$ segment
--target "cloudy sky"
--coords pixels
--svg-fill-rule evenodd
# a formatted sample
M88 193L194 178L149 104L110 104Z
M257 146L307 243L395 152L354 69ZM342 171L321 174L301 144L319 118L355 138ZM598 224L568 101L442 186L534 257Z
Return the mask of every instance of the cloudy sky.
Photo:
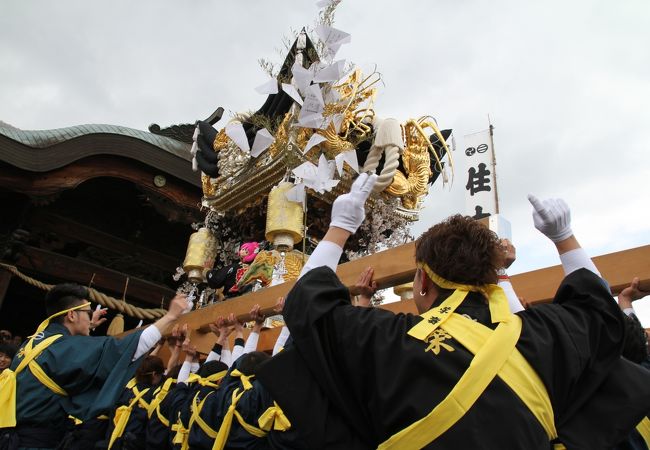
M574 232L590 254L599 255L650 243L650 211L648 207L650 96L650 4L645 0L618 2L591 0L528 2L510 0L398 1L347 1L338 6L335 26L353 35L337 56L355 63L367 72L376 67L384 79L374 108L379 116L403 120L432 114L443 128L453 128L460 151L463 135L487 128L488 113L494 126L501 213L510 221L519 256L510 273L523 272L552 265L558 262L553 246L533 228L526 194L531 192L541 197L563 197L572 208ZM265 99L253 90L268 79L257 63L259 57L281 63L284 38L304 26L313 26L318 11L314 1L296 0L258 1L179 1L163 0L98 2L85 0L32 1L3 0L0 18L0 119L22 129L49 129L89 123L117 124L144 130L153 122L164 126L207 118L219 105L232 113L257 109ZM455 212L464 212L464 180L458 176L451 187L435 185L415 232ZM646 326L650 326L650 299L639 306Z

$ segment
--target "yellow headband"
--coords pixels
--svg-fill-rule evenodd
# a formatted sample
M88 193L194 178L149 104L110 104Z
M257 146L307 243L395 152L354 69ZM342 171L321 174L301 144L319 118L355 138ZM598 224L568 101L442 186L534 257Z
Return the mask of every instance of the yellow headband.
M500 286L493 284L479 286L456 283L445 279L438 275L424 262L419 262L415 265L424 271L431 280L434 283L442 288L456 291L465 292L458 301L457 306L463 301L467 292L481 292L488 300L492 321L497 322L508 320L511 314L505 294L503 290ZM453 297L457 300L457 296L451 296Z
M447 280L436 274L427 264L422 262L419 262L415 265L419 268L425 271L428 276L434 283L442 288L446 289L455 290L457 289L465 291L478 292L485 292L485 287L481 286L469 285L457 283Z
M50 320L57 317L68 313L68 312L83 308L83 307L91 305L90 301L76 306L56 313L52 315L47 318L38 326L36 331L31 337L37 336L39 333L43 332L45 328L49 325Z

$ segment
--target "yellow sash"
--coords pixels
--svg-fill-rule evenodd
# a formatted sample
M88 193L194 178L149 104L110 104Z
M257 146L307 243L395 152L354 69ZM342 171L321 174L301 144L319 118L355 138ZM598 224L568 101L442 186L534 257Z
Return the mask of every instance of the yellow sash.
M648 448L650 448L650 419L646 416L637 426L636 428L638 432L639 432L645 443Z
M156 414L158 419L165 427L166 428L170 428L170 420L163 416L163 415L160 410L160 405L157 405L155 409Z
M191 405L191 416L188 428L190 431L195 422L200 427L202 431L206 433L211 439L216 439L218 433L205 422L200 416L200 414L203 409L206 399L216 391L211 391L198 403L198 393L194 398ZM189 448L189 433L188 436L188 444L186 448ZM185 448L181 449L185 450Z
M173 426L172 424L171 430L175 432L174 437L172 441L173 444L178 444L183 445L183 443L187 441L189 429L184 426L180 417L180 411L178 415L177 421Z
M248 376L244 374L237 369L236 369L231 372L231 377L241 378L240 379L240 380L245 391L252 389L252 383L250 380L255 377L252 375Z
M144 410L148 410L149 404L142 398L151 388L146 388L141 391L135 386L135 380L133 379L127 384L127 388L132 389L134 396L128 405L122 405L116 409L114 418L113 420L115 427L110 437L108 449L110 450L117 439L122 436L129 419L134 406L138 403Z
M148 409L147 414L148 418L152 418L151 417L155 411L160 419L161 414L159 408L160 408L160 404L166 397L170 389L172 384L177 381L174 379L170 378L165 381L161 387L157 389L151 402ZM167 428L169 422L166 418Z
M235 410L237 403L245 391L238 388L233 391L230 404L221 424L213 445L212 450L224 450L230 431Z
M237 403L246 391L252 389L252 384L250 380L255 377L252 375L248 376L235 369L231 372L231 376L240 378L243 389L238 388L233 391L230 404L222 422L213 445L212 450L223 450L227 442L232 425L233 418L237 419L239 423L248 433L257 437L264 437L267 433L263 430L247 423L241 415L236 409Z
M188 426L186 428L182 422L179 415L177 423L171 429L176 432L173 441L174 444L179 444L181 450L189 450L189 434L191 429L195 422L212 438L216 438L217 432L211 428L200 418L199 414L203 407L206 400L214 391L208 393L199 404L198 399L199 392L196 393L190 405L191 414Z
M67 395L62 389L43 372L41 368L34 359L38 356L50 345L63 335L53 335L39 343L36 347L31 348L32 340L29 341L24 350L24 358L17 367L15 371L8 368L3 371L0 375L0 428L11 427L16 427L16 398L17 382L16 377L25 367L29 367L30 370L39 381L55 393L61 395Z
M191 409L192 414L190 422L190 428L196 422L202 430L212 439L216 439L217 435L217 431L211 428L200 416L200 412L202 411L206 399L215 392L213 391L207 394L201 401L199 404L198 399L195 395L194 401L192 402Z
M197 375L191 376L192 382L196 382L202 386L207 386L215 388L215 389L219 387L219 383L224 377L227 373L227 370L226 370L210 375L207 377L201 377Z
M16 377L25 367L29 367L30 371L36 378L41 383L57 395L64 396L68 394L50 378L42 369L35 360L47 347L63 335L56 335L48 337L34 347L34 339L42 334L42 333L49 324L50 320L54 318L65 314L70 311L76 310L91 304L87 302L51 315L38 325L36 332L30 338L23 350L24 355L23 359L16 368L16 370L6 369L0 374L0 428L16 427L16 396L17 382Z
M290 422L276 402L274 401L274 405L270 407L258 418L258 423L261 429L268 432L272 429L279 431L286 431L292 427Z
M495 285L477 286L462 285L445 280L434 273L424 264L419 264L435 284L446 289L454 289L453 293L440 305L422 314L423 320L410 329L408 334L415 338L426 342L433 337L438 328L449 334L475 355L468 368L444 400L437 405L429 414L396 434L380 445L378 449L419 449L429 444L455 424L468 411L497 374L514 390L543 426L551 440L557 437L552 408L546 389L539 377L515 347L521 331L521 318L510 313L503 289ZM500 325L493 331L482 325L454 313L470 291L481 292L488 298L492 322Z
M548 393L542 381L537 373L515 347L497 375L515 392L537 419L546 432L550 440L556 439L557 435L554 420L554 414ZM475 355L480 351L482 346L489 338L492 332L488 327L460 315L456 314L445 323L445 328L458 342Z
M210 437L215 439L218 433L210 427L200 416L200 413L206 400L214 391L207 394L199 404L198 400L198 391L191 404L191 418L186 428L179 417L176 424L171 429L176 432L173 443L181 445L181 450L185 450L189 449L189 434L194 423L197 423L204 432ZM190 374L187 381L189 383L197 383L203 386L208 386L216 389L219 387L219 383L228 372L225 370L206 377L201 377L195 374ZM164 423L162 414L156 409L159 419ZM168 427L169 421L166 421Z

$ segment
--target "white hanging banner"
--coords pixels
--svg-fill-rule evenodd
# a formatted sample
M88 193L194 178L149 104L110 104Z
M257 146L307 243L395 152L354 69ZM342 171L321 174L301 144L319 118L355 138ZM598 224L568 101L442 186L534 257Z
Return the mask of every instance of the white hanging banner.
M465 214L478 219L496 214L497 210L495 193L496 186L495 171L493 165L494 158L489 129L464 136L464 165L465 169L463 182L465 190Z

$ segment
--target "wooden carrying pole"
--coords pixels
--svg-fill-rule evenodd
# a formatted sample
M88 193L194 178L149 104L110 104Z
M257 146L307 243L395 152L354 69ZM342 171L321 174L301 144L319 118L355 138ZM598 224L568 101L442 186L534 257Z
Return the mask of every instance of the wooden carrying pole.
M249 320L249 311L258 303L266 315L270 315L278 297L286 295L294 283L289 282L270 287L229 300L213 304L185 315L178 319L177 324L187 324L192 331L192 342L201 353L208 353L217 339L209 330L208 324L215 321L217 317L233 313L241 320ZM415 243L410 243L338 266L337 274L345 285L352 286L362 270L369 266L374 267L374 275L380 289L412 281L415 270ZM650 245L595 257L594 262L610 285L615 296L629 284L634 276L641 279L641 289L650 290ZM532 304L551 301L563 277L562 267L558 265L512 276L511 280L516 293ZM261 332L258 349L267 351L273 348L279 329L272 329ZM417 313L412 299L388 304L379 307L395 312Z

